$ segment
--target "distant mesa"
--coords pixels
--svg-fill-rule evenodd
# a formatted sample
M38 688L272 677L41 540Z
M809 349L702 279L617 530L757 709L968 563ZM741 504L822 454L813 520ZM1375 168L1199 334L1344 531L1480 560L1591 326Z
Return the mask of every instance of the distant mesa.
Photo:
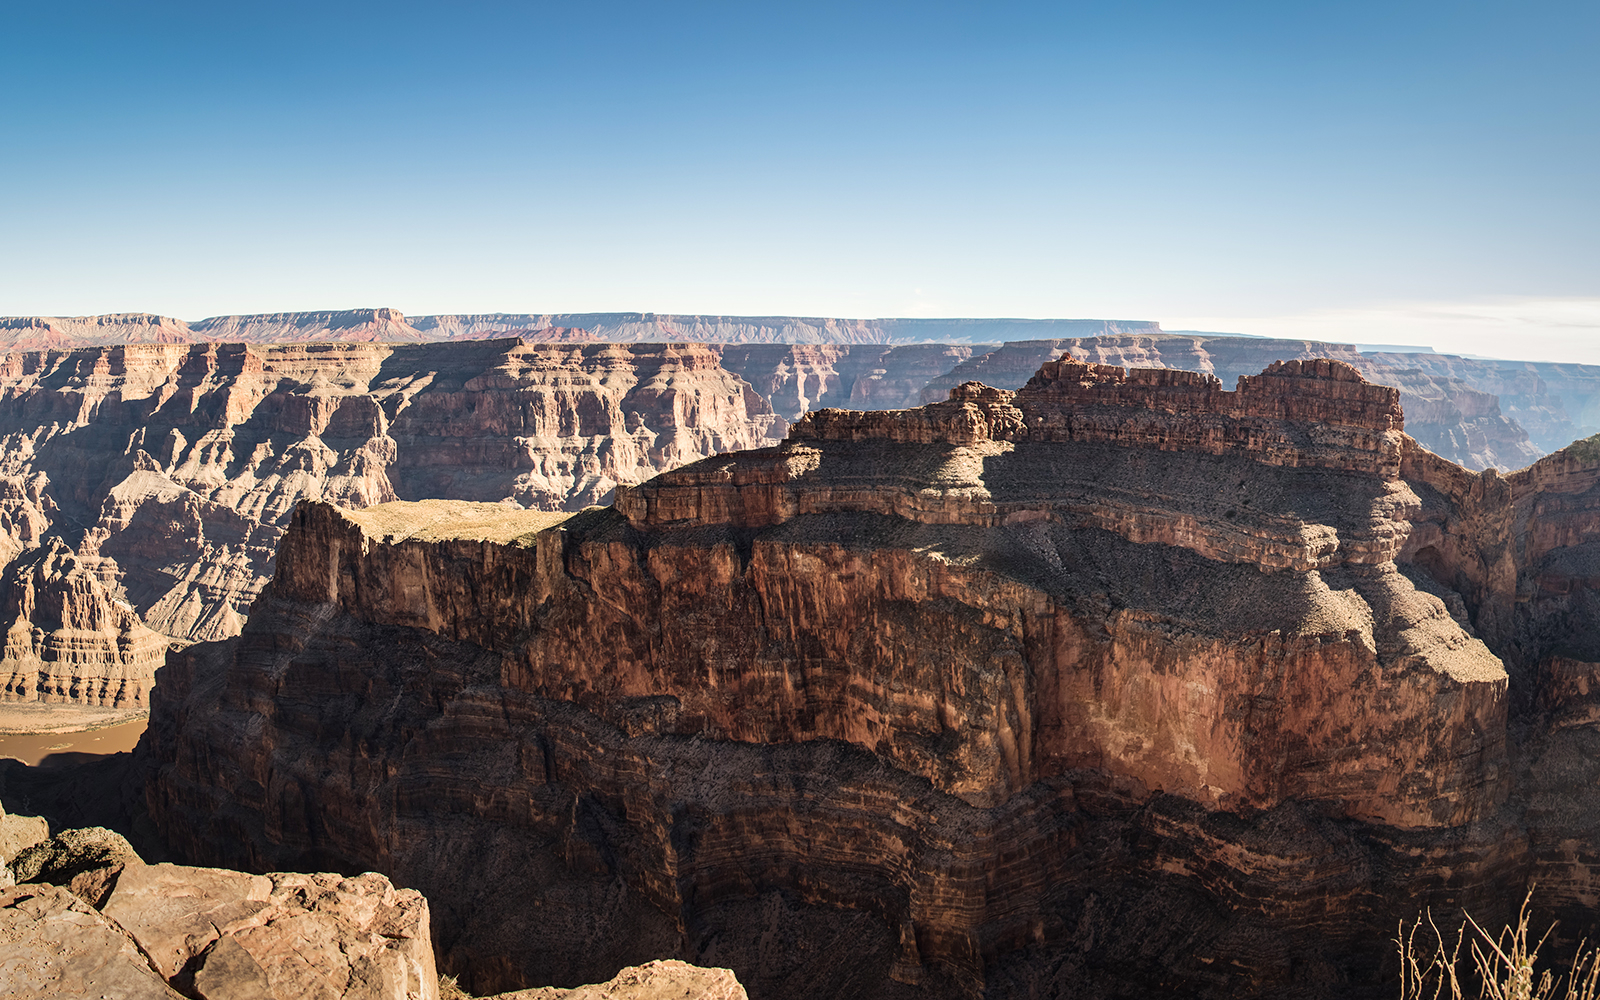
M389 307L360 309L220 316L192 322L140 313L79 317L0 317L0 350L42 350L130 343L182 343L216 341L258 343L333 341L397 343L493 339L536 331L534 342L600 341L625 343L664 342L747 344L899 344L938 342L972 344L1045 337L1063 338L1161 333L1158 322L1086 319L848 319L817 317L761 317L678 315L635 312L544 314L503 313L419 316L409 318Z
M0 351L59 350L128 344L175 344L221 342L264 344L312 342L385 343L414 343L453 340L481 340L520 337L531 343L596 342L600 336L573 325L531 322L535 317L519 316L476 317L476 322L439 326L426 316L415 325L396 309L380 308L210 317L196 322L149 314L133 313L80 317L0 317Z

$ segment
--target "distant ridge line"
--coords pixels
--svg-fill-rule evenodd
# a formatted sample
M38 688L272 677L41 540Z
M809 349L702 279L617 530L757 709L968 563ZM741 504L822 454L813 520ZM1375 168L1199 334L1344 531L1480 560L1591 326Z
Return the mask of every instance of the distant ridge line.
M237 342L260 343L315 341L382 342L421 342L466 340L560 329L574 331L570 339L613 342L701 342L739 344L824 344L995 343L1007 340L1119 335L1163 336L1159 323L1143 320L992 318L858 318L673 314L637 312L439 314L409 317L390 307L229 315L190 321L144 313L119 313L80 317L26 316L0 318L0 350L56 349L129 343Z

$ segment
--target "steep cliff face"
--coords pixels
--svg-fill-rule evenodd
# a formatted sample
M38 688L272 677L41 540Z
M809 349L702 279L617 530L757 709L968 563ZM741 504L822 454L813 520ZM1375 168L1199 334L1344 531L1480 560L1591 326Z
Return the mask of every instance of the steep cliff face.
M767 443L784 424L749 386L720 367L715 353L701 346L533 345L514 339L462 345L150 345L4 355L0 360L0 555L11 564L6 696L140 704L167 636L193 640L237 634L249 606L266 581L289 514L301 498L320 498L357 508L398 498L449 496L571 510L606 498L614 487L707 455Z
M56 537L13 561L6 571L5 646L0 658L0 699L11 701L44 701L133 710L146 708L154 670L163 663L169 640L146 627L129 604L113 598L92 570Z
M81 317L0 317L0 347L12 350L62 349L130 343L246 342L258 344L315 341L399 343L499 339L528 330L541 331L540 341L600 341L617 343L810 344L876 345L937 343L973 345L1044 336L1081 337L1127 333L1160 333L1159 324L1147 321L1048 319L868 319L686 315L645 313L507 314L407 316L391 308L219 316L191 322L140 313Z
M548 326L580 327L612 342L693 342L738 345L872 345L909 344L976 345L1042 337L1087 337L1128 333L1160 333L1159 323L1133 320L971 318L967 319L780 317L689 315L642 313L580 313L576 314L506 314L422 316L411 320L429 339L455 339L488 330Z
M1504 414L1527 430L1532 443L1543 452L1553 452L1578 439L1600 432L1600 366L1573 364L1472 359L1446 355L1374 353L1367 356L1367 366L1376 371L1380 367L1400 371L1415 370L1436 378L1457 379L1477 390L1497 396Z
M859 409L893 409L918 405L923 388L932 380L972 357L986 352L992 345L971 346L942 344L901 346L768 344L754 345L719 345L723 366L750 383L787 420L796 420L812 409L843 406Z
M940 404L887 413L812 412L781 446L704 460L619 491L614 507L562 518L465 505L300 506L273 578L240 637L175 653L161 674L147 744L150 812L177 848L197 860L254 867L369 866L423 889L435 904L446 967L475 969L477 990L596 980L652 954L732 966L753 996L1386 995L1385 934L1420 905L1471 905L1492 920L1503 883L1559 864L1569 900L1593 880L1572 858L1528 849L1549 796L1526 782L1532 742L1508 742L1509 676L1409 539L1455 502L1437 485L1449 468L1403 435L1398 393L1335 361L1277 363L1228 392L1213 377L1060 360L1044 364L1018 392L965 384Z
M1185 369L1215 376L1227 386L1277 360L1328 358L1348 362L1371 381L1401 389L1410 434L1430 450L1469 469L1518 469L1579 436L1578 427L1566 414L1562 396L1550 390L1537 372L1544 369L1572 370L1558 377L1577 407L1595 410L1600 396L1600 369L1587 377L1578 367L1475 360L1428 354L1361 353L1355 346L1303 341L1173 334L1145 334L1009 343L988 354L980 354L926 384L919 397L924 403L939 400L953 387L970 378L1003 388L1019 388L1038 366L1065 349L1087 362L1122 366Z

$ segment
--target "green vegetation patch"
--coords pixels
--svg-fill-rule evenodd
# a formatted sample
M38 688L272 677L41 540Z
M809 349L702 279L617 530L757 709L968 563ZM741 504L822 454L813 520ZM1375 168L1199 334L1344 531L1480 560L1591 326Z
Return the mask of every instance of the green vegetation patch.
M1581 461L1600 461L1600 433L1568 445L1563 451L1572 457Z

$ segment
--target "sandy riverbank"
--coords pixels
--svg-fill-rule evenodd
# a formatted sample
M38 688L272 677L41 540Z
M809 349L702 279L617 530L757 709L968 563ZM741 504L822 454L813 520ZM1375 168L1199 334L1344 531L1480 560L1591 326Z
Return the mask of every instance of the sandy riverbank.
M89 707L73 704L30 702L0 702L0 736L25 734L76 733L100 729L146 718L148 713L142 709L136 710Z

